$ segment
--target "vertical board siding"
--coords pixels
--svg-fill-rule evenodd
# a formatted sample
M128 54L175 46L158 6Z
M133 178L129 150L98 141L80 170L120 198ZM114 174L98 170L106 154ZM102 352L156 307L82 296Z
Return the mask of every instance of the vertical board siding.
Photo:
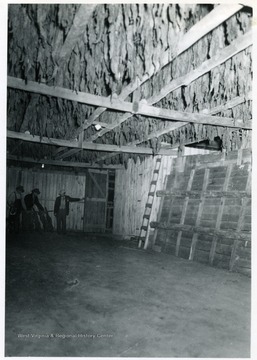
M114 214L113 233L125 237L139 236L140 228L142 224L143 216L148 193L150 188L150 183L153 176L153 171L155 164L156 158L152 157L148 157L141 163L138 157L136 164L131 158L128 162L127 169L122 169L116 170L115 192L114 205ZM166 176L171 170L173 157L165 157L162 158L156 191L162 189L165 182ZM161 200L160 198L155 197L152 209L151 217L152 221L156 220Z
M13 167L7 168L7 195L15 189L17 185L21 184L24 186L25 194L30 193L35 188L39 188L40 192L39 199L40 203L48 210L54 226L56 229L56 220L53 213L55 199L59 195L59 191L64 187L66 191L66 194L72 197L83 198L84 196L86 176L84 175L79 175L57 172L42 170L41 171L29 169L21 169ZM76 202L74 203L70 203L70 213L67 219L67 230L82 231L83 229L83 222L84 206L83 202Z
M167 252L185 259L196 261L249 275L251 268L251 200L250 196L251 188L251 158L249 149L241 151L234 151L226 156L222 154L210 154L199 156L185 156L184 161L178 158L173 160L173 167L167 177L166 186L157 194L162 200L162 206L159 210L158 221L151 224L155 230L154 239L159 251ZM185 196L178 195L183 191L187 191Z
M86 182L85 194L86 200L84 209L84 232L105 232L106 228L106 219L107 201L108 191L107 193L108 179L108 175L106 171L101 172L96 170L88 170L87 183Z

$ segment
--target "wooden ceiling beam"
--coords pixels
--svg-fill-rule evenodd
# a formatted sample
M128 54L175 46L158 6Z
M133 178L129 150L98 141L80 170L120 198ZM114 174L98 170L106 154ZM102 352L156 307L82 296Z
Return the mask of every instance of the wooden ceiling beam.
M231 109L236 106L241 104L249 100L252 100L252 92L249 92L248 95L244 96L239 96L232 99L225 104L224 105L220 105L214 108L210 109L204 109L201 113L212 115ZM182 127L186 126L185 123L181 123L177 122L172 130L178 129Z
M223 111L225 111L243 103L249 100L252 100L252 92L249 92L248 95L244 96L236 97L230 100L226 103L215 107L211 109L206 109L202 110L202 113L212 114L213 115ZM130 145L137 145L142 143L169 133L184 126L186 126L184 122L176 122L160 130L151 132L149 135L142 140L137 140L127 144ZM100 156L96 161L97 162L105 160L117 155L116 153L112 153L114 154L109 154L104 156ZM188 145L189 143L185 144Z
M119 146L107 144L100 144L90 143L83 141L81 148L82 149L93 151L113 152L124 153L131 153L138 154L153 155L153 152L151 148L131 146ZM49 138L45 137L41 137L37 135L33 135L11 131L7 130L7 138L17 139L21 140L35 143L59 146L63 146L71 148L78 148L78 142L74 141L59 139ZM169 150L164 149L157 153L160 155L165 155L167 156L175 154Z
M169 84L162 88L159 94L153 96L147 99L147 105L154 105L173 91L184 86L188 86L192 82L203 75L210 71L238 53L242 51L253 44L252 34L249 30L249 32L238 38L228 46L222 49L212 58L204 62L197 68L185 75L173 80ZM128 112L120 117L113 125L112 130L120 125L134 115ZM111 130L109 129L104 129L87 139L89 141L94 141L105 134ZM176 120L182 120L181 118Z
M125 167L122 165L100 165L88 163L78 162L60 161L56 160L44 159L34 159L27 157L22 157L11 155L7 155L7 160L11 160L21 162L32 163L49 165L58 166L70 167L81 168L112 169L120 169Z
M52 154L52 156L55 156L53 157L58 156L58 153L59 155L61 151L62 152L66 150L68 148L64 147L60 147L56 149Z
M228 110L247 101L252 101L252 92L250 92L245 96L238 96L228 101L227 103L223 104L222 104L211 109L206 109L202 110L202 114L204 112L209 114L212 115Z
M8 76L8 87L35 93L38 93L50 96L57 97L97 106L101 103L105 103L108 108L119 111L142 115L148 117L158 118L164 120L179 121L193 123L197 123L236 128L252 129L252 125L250 120L245 122L241 119L236 119L225 117L210 116L210 115L195 113L190 113L160 108L149 105L142 101L133 104L128 102L116 100L112 101L105 97L80 92L76 93L68 89L57 87L51 87L44 84L40 84L35 82L29 81L27 83L23 80Z
M164 52L163 56L160 56L161 61L159 69L152 69L149 74L145 74L141 79L137 78L136 77L135 81L124 88L119 96L119 100L124 100L145 82L150 79L153 75L159 71L191 46L198 41L204 36L221 24L237 12L241 10L243 6L239 4L223 4L217 6L208 14L197 23L190 28L188 32L182 35L178 34L178 38L181 38L181 41L179 41L176 49L169 49ZM101 114L107 110L107 108L103 107L96 109L84 123L83 130L86 130L90 126L95 123Z
M64 153L59 155L54 158L57 160L61 160L63 159L71 156L74 155L79 152L83 150L81 149L70 149Z
M150 105L157 103L173 91L183 86L187 86L191 83L197 79L210 71L216 67L222 64L232 57L245 49L253 44L252 32L250 31L245 34L237 38L228 46L218 51L217 55L216 55L202 63L200 66L184 76L178 78L172 81L161 89L160 93L151 97L152 98L147 99L147 103Z
M247 96L240 96L236 97L223 105L220 105L209 110L209 109L202 110L201 113L205 113L210 115L214 115L220 112L225 111L243 103L246 101L251 100L252 102L252 92L249 92ZM96 123L102 126L100 127L111 129L111 124L107 123L99 122ZM179 123L174 124L170 125L171 131L178 127L174 126ZM183 122L182 126L186 125Z
M183 35L182 39L178 44L177 49L173 49L173 53L172 57L169 49L165 51L164 55L161 57L162 61L159 70L171 62L174 58L178 56L204 36L230 17L241 9L243 5L235 4L230 5L226 4L216 6L213 10L197 23L193 26L190 29L187 33ZM67 59L73 49L78 37L84 32L87 23L95 8L95 5L81 5L75 16L73 24L63 45L60 51L57 62L59 65ZM145 82L150 79L154 72L153 70L150 74L145 74L142 79L136 78L135 81L124 88L119 96L119 99L124 100ZM95 123L100 123L96 121L104 111L105 112L108 108L100 107L95 110L87 120L85 120L82 132ZM108 124L101 124L101 126L111 130L113 128ZM128 117L123 117L124 121L131 116L130 113ZM68 157L69 153L65 156L64 152L63 157Z

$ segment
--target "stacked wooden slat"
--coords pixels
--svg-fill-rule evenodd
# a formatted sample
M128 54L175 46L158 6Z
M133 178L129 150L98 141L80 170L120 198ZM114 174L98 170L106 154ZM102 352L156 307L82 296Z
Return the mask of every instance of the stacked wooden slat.
M166 190L157 192L157 196L163 197L163 205L160 211L159 221L151 224L156 229L155 238L155 245L164 251L180 257L243 273L250 273L251 221L251 161L248 150L231 152L226 155L208 155L187 157L184 171L180 173L181 169L176 160L172 173L168 176Z

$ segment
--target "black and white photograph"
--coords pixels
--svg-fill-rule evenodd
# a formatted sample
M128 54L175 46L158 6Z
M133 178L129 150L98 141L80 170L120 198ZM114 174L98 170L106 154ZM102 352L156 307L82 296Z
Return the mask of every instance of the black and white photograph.
M252 280L253 276L252 245L252 180L253 146L252 127L254 88L254 62L253 45L257 21L252 3L139 2L123 3L62 3L29 1L25 2L10 2L2 8L6 15L1 53L7 56L0 73L4 84L2 93L3 157L2 249L4 323L3 344L3 357L88 358L253 358Z

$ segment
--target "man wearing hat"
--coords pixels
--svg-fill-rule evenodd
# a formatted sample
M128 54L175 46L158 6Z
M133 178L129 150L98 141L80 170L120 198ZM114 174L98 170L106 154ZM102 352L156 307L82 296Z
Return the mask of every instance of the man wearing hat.
M60 196L57 197L55 201L54 210L54 215L56 216L57 222L57 231L60 235L60 233L66 234L66 217L69 213L69 203L72 202L77 202L81 200L84 200L84 198L73 198L69 196L66 195L65 189L62 189L59 193Z
M31 193L26 195L24 199L24 200L26 207L26 214L24 224L25 230L41 230L41 228L39 220L37 214L35 210L35 206L39 211L44 211L44 207L40 204L38 197L40 193L39 189L38 188L34 188Z
M11 234L13 232L18 233L20 229L20 216L23 210L27 209L26 208L23 195L24 191L24 189L22 185L18 185L20 186L17 186L15 191L14 191L9 195L7 200L8 212L8 230Z

